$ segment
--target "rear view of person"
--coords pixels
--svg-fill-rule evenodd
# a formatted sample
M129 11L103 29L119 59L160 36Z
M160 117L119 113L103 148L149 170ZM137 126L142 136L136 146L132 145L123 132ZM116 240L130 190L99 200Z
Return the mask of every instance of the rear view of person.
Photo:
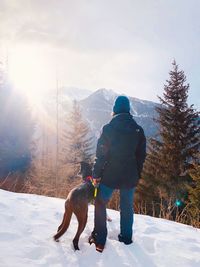
M113 117L111 121L104 126L100 137L98 141L96 153L96 159L93 172L93 180L94 184L99 185L97 197L95 201L95 210L94 229L89 239L90 244L95 243L97 251L102 252L105 245L107 236L106 215L106 205L110 199L114 190L119 188L120 192L120 232L118 236L119 241L127 245L132 243L133 209L133 200L135 188L137 184L141 174L146 154L146 139L142 127L137 124L130 113L130 104L129 99L125 96L119 96L116 100L113 109Z

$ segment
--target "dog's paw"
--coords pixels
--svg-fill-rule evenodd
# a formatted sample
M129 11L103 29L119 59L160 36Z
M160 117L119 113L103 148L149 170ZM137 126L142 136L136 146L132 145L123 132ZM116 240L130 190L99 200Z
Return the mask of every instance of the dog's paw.
M73 241L74 250L77 251L75 250L80 250L78 245L78 241L77 240L73 240Z
M53 238L55 242L59 242L59 241L58 237L57 239L55 235Z

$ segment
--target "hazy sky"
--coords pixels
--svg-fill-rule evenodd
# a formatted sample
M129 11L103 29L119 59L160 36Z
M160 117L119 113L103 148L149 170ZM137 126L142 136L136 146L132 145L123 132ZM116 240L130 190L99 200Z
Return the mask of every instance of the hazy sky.
M168 77L168 73L171 67L171 62L175 58L181 69L185 71L190 87L190 103L195 103L196 108L200 106L200 0L194 0L58 0L0 0L0 61L8 61L9 74L12 80L19 86L40 91L54 86L57 74L60 85L71 86L93 90L100 88L109 88L133 96L145 99L157 100L157 95L162 95L163 85Z

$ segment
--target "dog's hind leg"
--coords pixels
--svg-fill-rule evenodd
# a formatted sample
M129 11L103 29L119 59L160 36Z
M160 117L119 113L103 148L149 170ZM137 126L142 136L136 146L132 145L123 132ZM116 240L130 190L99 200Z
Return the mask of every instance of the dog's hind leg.
M62 223L61 224L58 229L58 231L56 235L54 235L54 240L57 241L58 241L59 238L65 233L69 226L72 215L72 211L70 207L69 208L69 203L66 203L65 211Z
M57 234L63 226L65 218L65 213L64 213L62 222L58 228L57 231Z
M74 249L77 250L79 250L78 244L81 233L84 231L87 221L87 211L82 211L79 213L75 213L76 216L78 221L78 227L77 232L73 240Z

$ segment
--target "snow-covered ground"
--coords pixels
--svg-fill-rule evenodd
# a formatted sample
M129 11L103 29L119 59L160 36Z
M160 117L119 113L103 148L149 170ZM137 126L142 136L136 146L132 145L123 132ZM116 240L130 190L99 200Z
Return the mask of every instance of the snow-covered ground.
M127 246L117 241L117 236L119 232L119 212L108 210L109 215L113 221L108 223L108 238L104 252L100 253L96 252L94 245L89 245L87 241L90 233L93 227L93 206L90 206L88 222L79 242L81 251L74 251L72 245L72 240L75 234L77 225L76 218L73 217L70 227L59 243L54 242L52 237L61 221L64 209L64 200L34 195L12 193L0 190L0 267L45 267L49 266L58 267L74 267L78 266L85 267L96 267L94 266L111 267L131 266L138 267L200 267L200 230L184 225L160 219L139 215L135 215L134 233L134 243Z

